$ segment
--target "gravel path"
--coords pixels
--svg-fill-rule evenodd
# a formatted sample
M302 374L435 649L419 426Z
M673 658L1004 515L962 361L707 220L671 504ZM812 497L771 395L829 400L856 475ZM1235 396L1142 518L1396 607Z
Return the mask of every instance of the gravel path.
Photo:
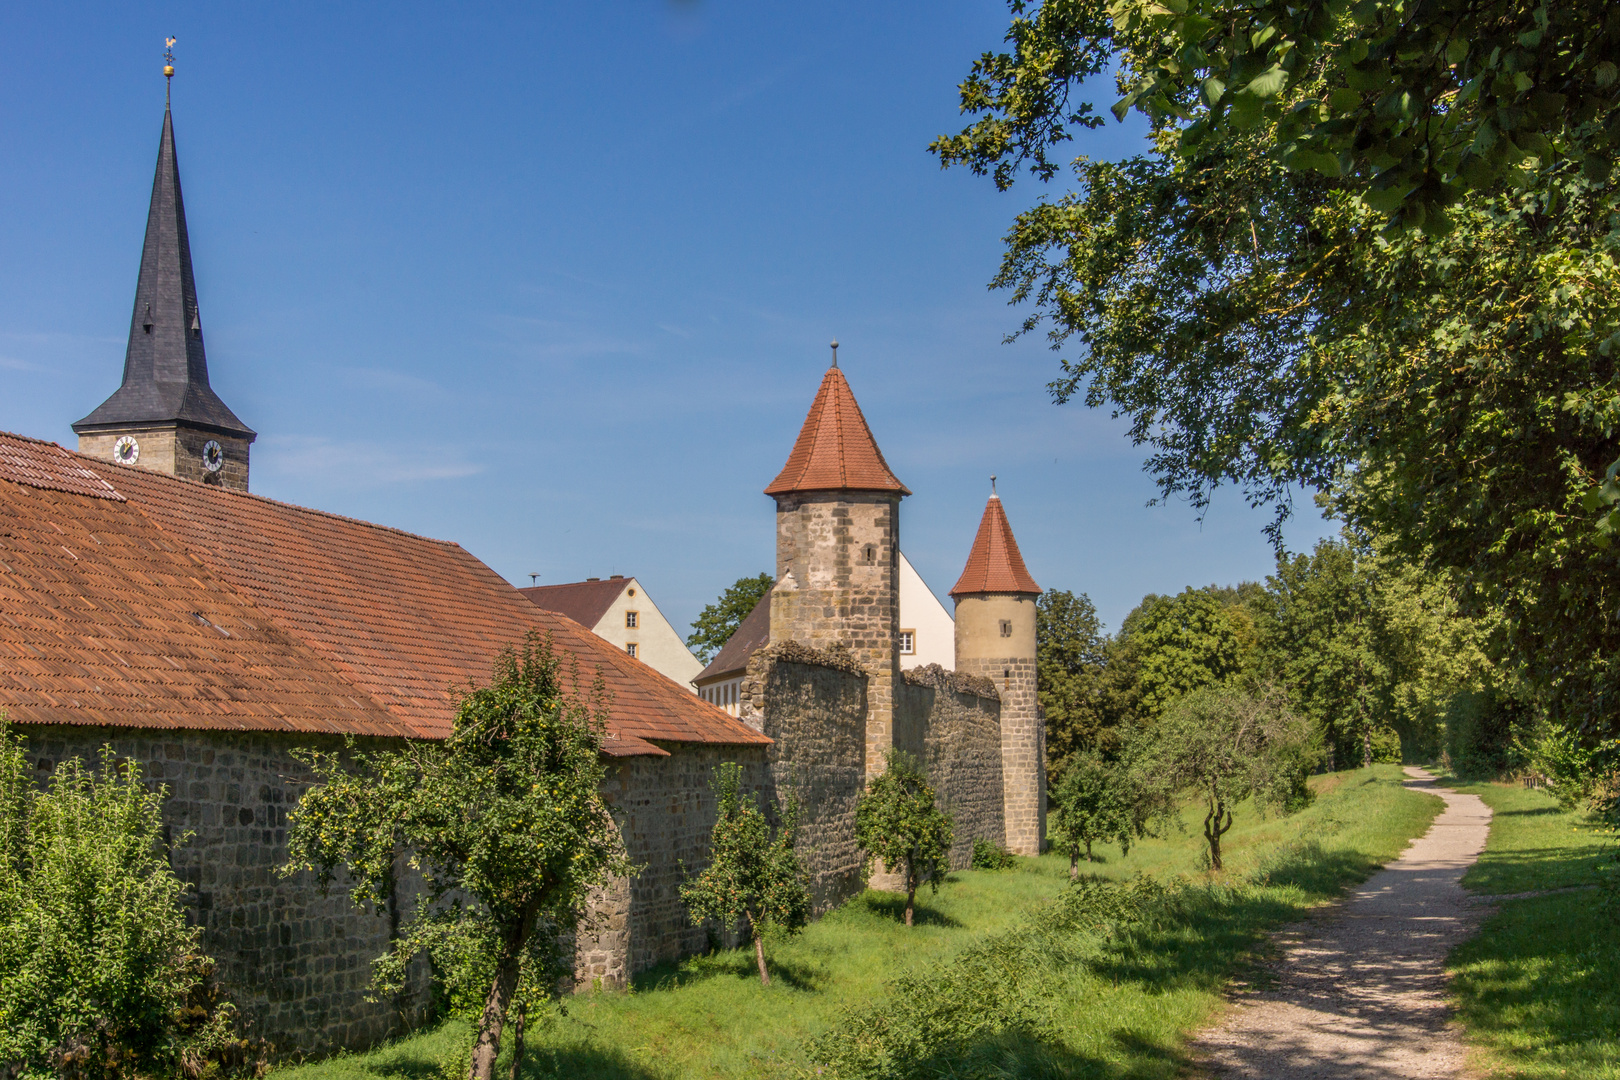
M1470 903L1458 880L1485 846L1492 811L1477 797L1436 787L1432 774L1408 767L1406 786L1439 794L1447 804L1427 833L1331 912L1280 933L1275 986L1243 996L1224 1021L1195 1040L1193 1052L1211 1076L1260 1080L1358 1080L1460 1076L1464 1050L1457 1029L1448 1025L1443 962L1450 949L1473 931L1486 911Z

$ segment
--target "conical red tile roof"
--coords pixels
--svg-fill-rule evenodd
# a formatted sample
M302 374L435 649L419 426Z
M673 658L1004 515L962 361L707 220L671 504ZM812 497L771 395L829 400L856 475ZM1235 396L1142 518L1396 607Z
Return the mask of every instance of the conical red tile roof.
M904 496L912 494L890 471L841 370L833 366L826 374L784 468L764 492L769 495L806 491L829 490L892 491Z
M1039 594L1043 591L1027 571L999 497L993 493L988 501L964 571L949 595L955 596L982 593L1018 593Z

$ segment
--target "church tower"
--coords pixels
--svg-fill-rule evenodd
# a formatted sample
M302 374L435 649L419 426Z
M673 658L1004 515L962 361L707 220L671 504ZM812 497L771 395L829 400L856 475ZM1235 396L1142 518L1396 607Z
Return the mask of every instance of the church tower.
M771 596L771 642L792 640L815 647L845 644L869 672L865 765L868 777L882 773L885 752L892 746L894 690L899 671L897 636L899 599L899 500L912 493L891 472L838 365L835 353L784 468L765 490L777 503L777 584Z
M955 634L957 671L993 679L1001 698L1000 719L1007 849L1022 855L1039 854L1045 831L1046 789L1044 765L1045 732L1036 697L1036 600L1042 591L1027 570L992 479L992 490L962 576L950 592L956 603Z
M248 490L250 445L257 436L216 395L209 382L170 112L167 100L121 387L95 411L72 425L79 438L79 452L109 461L141 467L239 491Z

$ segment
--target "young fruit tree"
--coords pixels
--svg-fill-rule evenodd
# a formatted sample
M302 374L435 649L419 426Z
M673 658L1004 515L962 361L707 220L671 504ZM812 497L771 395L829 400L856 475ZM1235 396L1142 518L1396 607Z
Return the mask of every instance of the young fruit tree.
M865 853L864 872L870 873L878 859L891 871L900 870L906 890L905 925L913 925L916 890L926 882L937 892L939 879L948 871L948 859L952 843L953 827L951 818L936 807L934 790L913 758L893 749L887 755L885 772L872 781L856 807L856 842Z
M391 949L375 966L374 991L396 989L406 963L418 953L461 955L457 978L480 969L486 974L470 1067L471 1080L491 1080L509 1008L527 988L551 992L570 967L565 951L593 890L631 872L615 823L601 797L603 712L598 684L595 713L562 693L551 643L531 633L521 649L506 649L496 661L492 685L468 688L460 703L451 735L442 742L408 742L399 749L365 751L351 745L342 753L312 751L303 757L317 781L292 813L286 874L312 869L327 888L340 867L351 876L351 899L358 905L386 906L400 856L423 871L428 888ZM525 975L544 984L541 988L520 986Z
M1066 847L1070 856L1070 881L1077 880L1082 846L1087 862L1093 861L1092 845L1098 842L1115 842L1126 855L1133 841L1146 833L1149 809L1145 795L1128 762L1108 762L1093 750L1074 754L1048 796L1054 837Z
M1292 811L1310 801L1306 778L1321 756L1320 736L1309 723L1290 712L1280 694L1268 691L1255 697L1229 688L1206 688L1189 694L1172 703L1158 723L1144 733L1143 762L1146 774L1155 778L1164 796L1201 798L1206 810L1203 825L1212 870L1222 870L1221 838L1233 827L1233 806L1252 796L1260 810ZM1168 802L1160 804L1163 812L1174 809Z
M161 821L162 790L149 791L137 763L118 761L110 747L102 749L99 769L88 769L75 757L59 763L45 791L34 790L24 739L12 733L0 712L0 1074L35 1080L64 1075L93 1076L177 1075L190 1066L217 1066L221 1055L244 1046L230 1033L235 1009L208 1000L207 978L213 965L199 948L200 929L188 925L182 902L186 888L169 866Z
M711 917L730 928L747 919L762 985L770 985L764 948L765 933L772 928L795 934L808 923L811 904L804 871L794 848L798 807L791 799L783 811L781 824L774 832L752 793L741 793L741 765L726 762L716 769L711 783L719 798L718 815L711 834L710 864L697 876L688 878L680 887L680 895L695 925Z

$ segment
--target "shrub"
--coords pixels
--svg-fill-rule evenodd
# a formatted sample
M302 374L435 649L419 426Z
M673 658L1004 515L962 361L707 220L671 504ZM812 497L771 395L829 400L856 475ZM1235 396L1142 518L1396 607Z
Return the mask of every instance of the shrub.
M1017 863L1017 857L1004 848L983 837L976 837L973 842L971 865L972 869L999 871L1013 868Z
M0 1060L18 1077L115 1077L183 1072L195 1076L249 1063L250 1047L233 1033L234 1010L209 982L213 964L199 949L199 929L187 926L181 902L186 887L174 876L164 850L161 816L162 790L147 791L138 764L118 761L110 747L101 750L99 770L89 771L77 758L61 762L45 792L32 790L21 737L13 735L0 715Z

